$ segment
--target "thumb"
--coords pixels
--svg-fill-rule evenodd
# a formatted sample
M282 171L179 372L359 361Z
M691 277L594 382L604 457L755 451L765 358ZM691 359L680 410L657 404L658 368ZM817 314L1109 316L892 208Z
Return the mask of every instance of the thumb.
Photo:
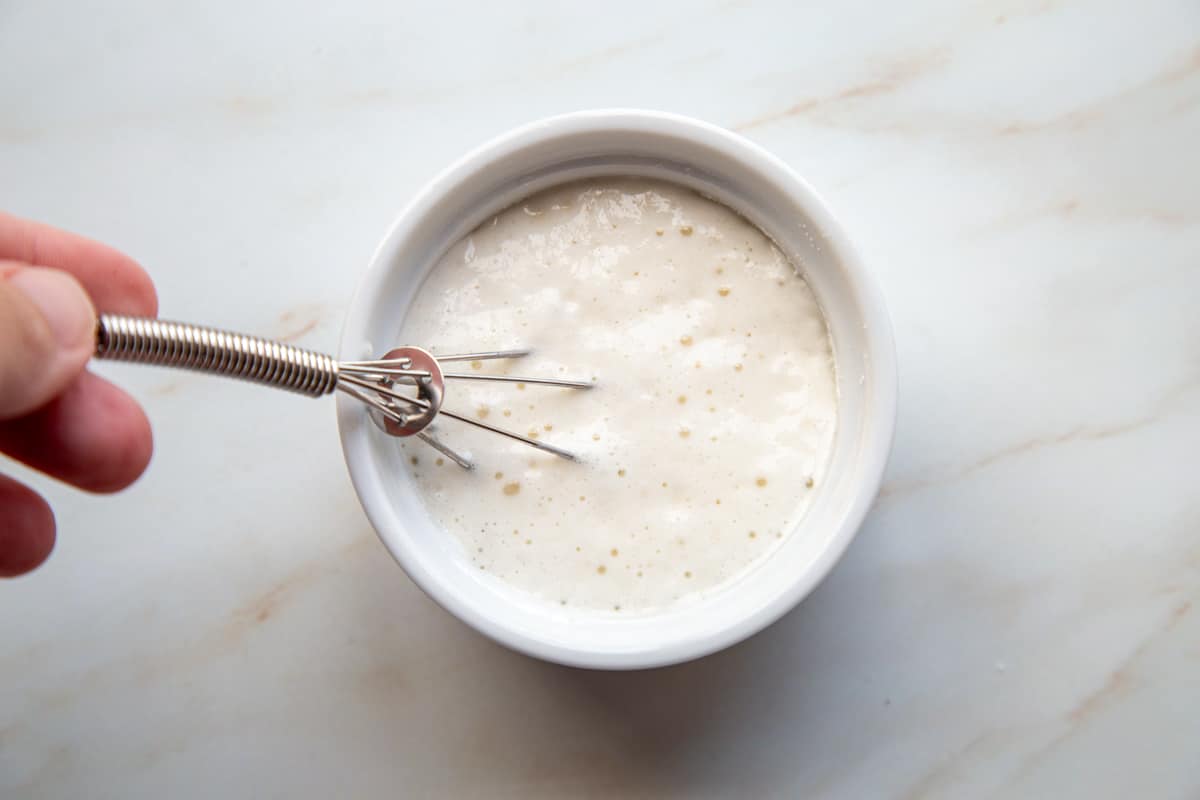
M36 267L10 262L0 262L0 419L14 418L39 408L59 394L78 375L93 353L96 317L91 301L82 286L68 273L52 268Z

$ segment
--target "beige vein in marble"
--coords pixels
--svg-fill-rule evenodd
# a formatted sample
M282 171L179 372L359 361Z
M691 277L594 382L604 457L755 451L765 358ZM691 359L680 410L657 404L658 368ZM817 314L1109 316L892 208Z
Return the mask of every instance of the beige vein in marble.
M1105 682L1100 686L1084 694L1063 716L1067 728L1032 755L1026 758L1019 772L1013 780L1032 771L1051 757L1054 752L1075 735L1093 718L1133 695L1138 688L1132 669L1160 640L1169 635L1193 609L1193 601L1185 600L1173 606L1163 622L1137 643L1130 653L1112 668Z
M1103 440L1126 435L1163 421L1174 412L1184 398L1200 384L1200 378L1194 377L1172 388L1161 397L1151 413L1129 421L1102 426L1081 426L1061 433L1032 437L985 455L958 467L946 466L929 475L894 479L885 482L878 495L880 502L937 486L965 479L998 463L1048 448L1070 443Z

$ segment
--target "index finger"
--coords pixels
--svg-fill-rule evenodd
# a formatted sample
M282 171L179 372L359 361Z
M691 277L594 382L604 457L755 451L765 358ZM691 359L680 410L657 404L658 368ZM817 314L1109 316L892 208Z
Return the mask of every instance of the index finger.
M7 259L37 266L52 267L71 273L80 282L91 297L98 311L155 317L157 311L157 296L152 282L145 270L134 260L113 248L82 236L57 229L47 225L0 212L0 259Z

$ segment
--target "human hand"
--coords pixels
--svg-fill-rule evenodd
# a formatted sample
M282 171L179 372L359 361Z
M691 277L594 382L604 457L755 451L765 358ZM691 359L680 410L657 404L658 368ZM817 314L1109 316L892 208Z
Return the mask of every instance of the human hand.
M48 226L0 213L0 451L36 469L91 492L113 492L128 486L144 471L153 449L149 422L139 405L121 389L84 369L94 350L96 310L153 317L157 310L156 292L150 278L136 262L112 248ZM34 490L0 474L0 576L9 577L30 571L46 559L55 542L55 519L49 505Z

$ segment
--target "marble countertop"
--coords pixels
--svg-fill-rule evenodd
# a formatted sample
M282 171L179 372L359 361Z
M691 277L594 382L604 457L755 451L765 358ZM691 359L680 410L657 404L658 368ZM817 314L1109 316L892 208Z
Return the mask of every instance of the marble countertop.
M189 374L104 365L144 402L156 430L156 457L144 479L116 497L87 496L4 464L42 489L58 510L59 547L43 570L0 586L0 795L7 797L1155 797L1195 797L1200 791L1200 503L1195 464L1200 433L1200 7L1188 0L835 3L803 12L790 2L396 4L365 0L321 4L264 0L232 4L9 2L0 7L0 205L111 242L137 257L157 278L163 313L334 350L348 298L392 216L424 181L467 149L516 124L564 110L619 105L677 110L739 131L783 157L824 194L880 278L895 318L902 400L894 454L878 504L840 566L799 609L745 644L689 665L636 674L589 673L532 661L486 641L430 602L391 560L362 515L342 465L332 405Z

